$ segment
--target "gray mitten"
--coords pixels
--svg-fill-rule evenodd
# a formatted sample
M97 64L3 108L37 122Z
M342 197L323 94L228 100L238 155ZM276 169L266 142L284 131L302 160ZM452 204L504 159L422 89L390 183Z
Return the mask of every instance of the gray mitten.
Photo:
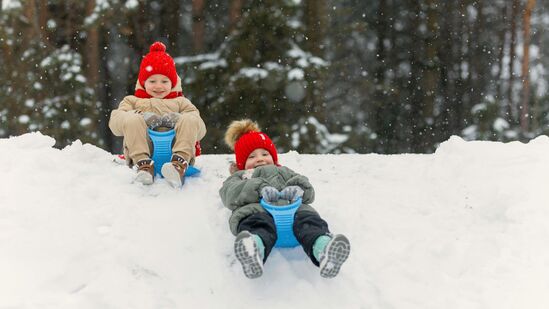
M280 192L280 199L288 200L289 201L294 202L299 198L303 197L304 191L301 187L297 186L289 186L285 188Z
M278 201L279 195L280 192L275 188L271 186L265 186L267 187L262 188L260 192L261 195L266 202L271 203Z
M162 126L170 128L174 128L181 116L181 113L171 112L162 116Z
M162 125L162 121L160 116L154 113L150 112L144 112L143 115L145 122L149 128L154 130L156 128Z

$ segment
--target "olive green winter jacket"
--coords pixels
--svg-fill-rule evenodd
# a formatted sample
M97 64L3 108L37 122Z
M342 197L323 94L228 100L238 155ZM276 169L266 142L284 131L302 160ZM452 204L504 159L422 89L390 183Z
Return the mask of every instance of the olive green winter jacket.
M307 177L301 175L284 166L268 165L255 168L251 176L247 176L249 171L244 170L236 172L224 181L223 185L219 192L224 205L233 212L229 220L230 230L236 236L238 225L242 219L252 214L267 211L259 204L260 196L260 192L263 187L270 186L275 187L279 191L288 186L299 186L305 191L302 200L302 204L297 211L309 211L316 212L309 204L314 201L314 190Z

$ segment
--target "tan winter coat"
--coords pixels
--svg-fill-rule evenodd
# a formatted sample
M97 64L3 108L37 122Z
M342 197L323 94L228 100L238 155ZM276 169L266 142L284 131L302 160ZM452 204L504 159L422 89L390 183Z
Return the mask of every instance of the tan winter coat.
M206 128L204 123L200 116L199 110L184 96L169 99L147 98L139 98L133 95L130 95L125 97L119 105L118 109L112 111L109 123L109 127L115 136L124 136L124 153L129 160L134 162L150 154L150 141L148 141L146 131L147 128L142 115L136 113L136 111L143 112L151 112L162 115L172 112L176 112L183 115L176 126L176 143L172 149L174 153L179 152L183 153L186 160L191 160L194 156L194 146L195 142L203 138L206 132ZM172 91L182 92L181 80L178 76L178 81ZM139 82L136 82L136 89L143 89Z

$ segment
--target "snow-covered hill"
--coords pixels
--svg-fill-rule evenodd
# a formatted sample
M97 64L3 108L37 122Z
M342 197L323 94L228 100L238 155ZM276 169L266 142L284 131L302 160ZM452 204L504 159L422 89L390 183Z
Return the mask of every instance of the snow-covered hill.
M0 308L94 308L311 308L549 308L549 138L542 136L528 143L466 142L456 136L443 143L433 155L301 155L293 152L281 155L281 163L309 177L317 192L316 208L329 223L332 231L346 234L352 242L351 256L338 277L331 280L322 279L300 248L274 251L266 264L264 276L256 280L246 279L232 254L233 236L229 233L227 221L230 213L222 205L217 192L228 173L229 155L202 155L196 163L203 171L201 178L189 178L182 190L174 190L161 180L149 187L131 183L135 172L112 161L112 155L94 146L77 142L62 150L52 148L54 140L38 133L0 140L0 159L3 176L0 181Z

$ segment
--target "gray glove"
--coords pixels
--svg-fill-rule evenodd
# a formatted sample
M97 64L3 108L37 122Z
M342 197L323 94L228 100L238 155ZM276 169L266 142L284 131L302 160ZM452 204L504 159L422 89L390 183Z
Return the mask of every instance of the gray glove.
M260 193L264 200L265 201L268 203L272 203L278 201L280 192L275 188L271 186L267 186L263 188L262 188L260 192Z
M289 201L294 202L299 198L303 197L304 191L301 187L297 186L289 186L280 191L280 199L288 200Z
M162 125L162 120L160 116L154 113L150 112L144 112L143 115L145 122L149 128L154 130L156 128Z
M162 116L162 126L170 128L174 128L181 116L181 113L171 112Z

